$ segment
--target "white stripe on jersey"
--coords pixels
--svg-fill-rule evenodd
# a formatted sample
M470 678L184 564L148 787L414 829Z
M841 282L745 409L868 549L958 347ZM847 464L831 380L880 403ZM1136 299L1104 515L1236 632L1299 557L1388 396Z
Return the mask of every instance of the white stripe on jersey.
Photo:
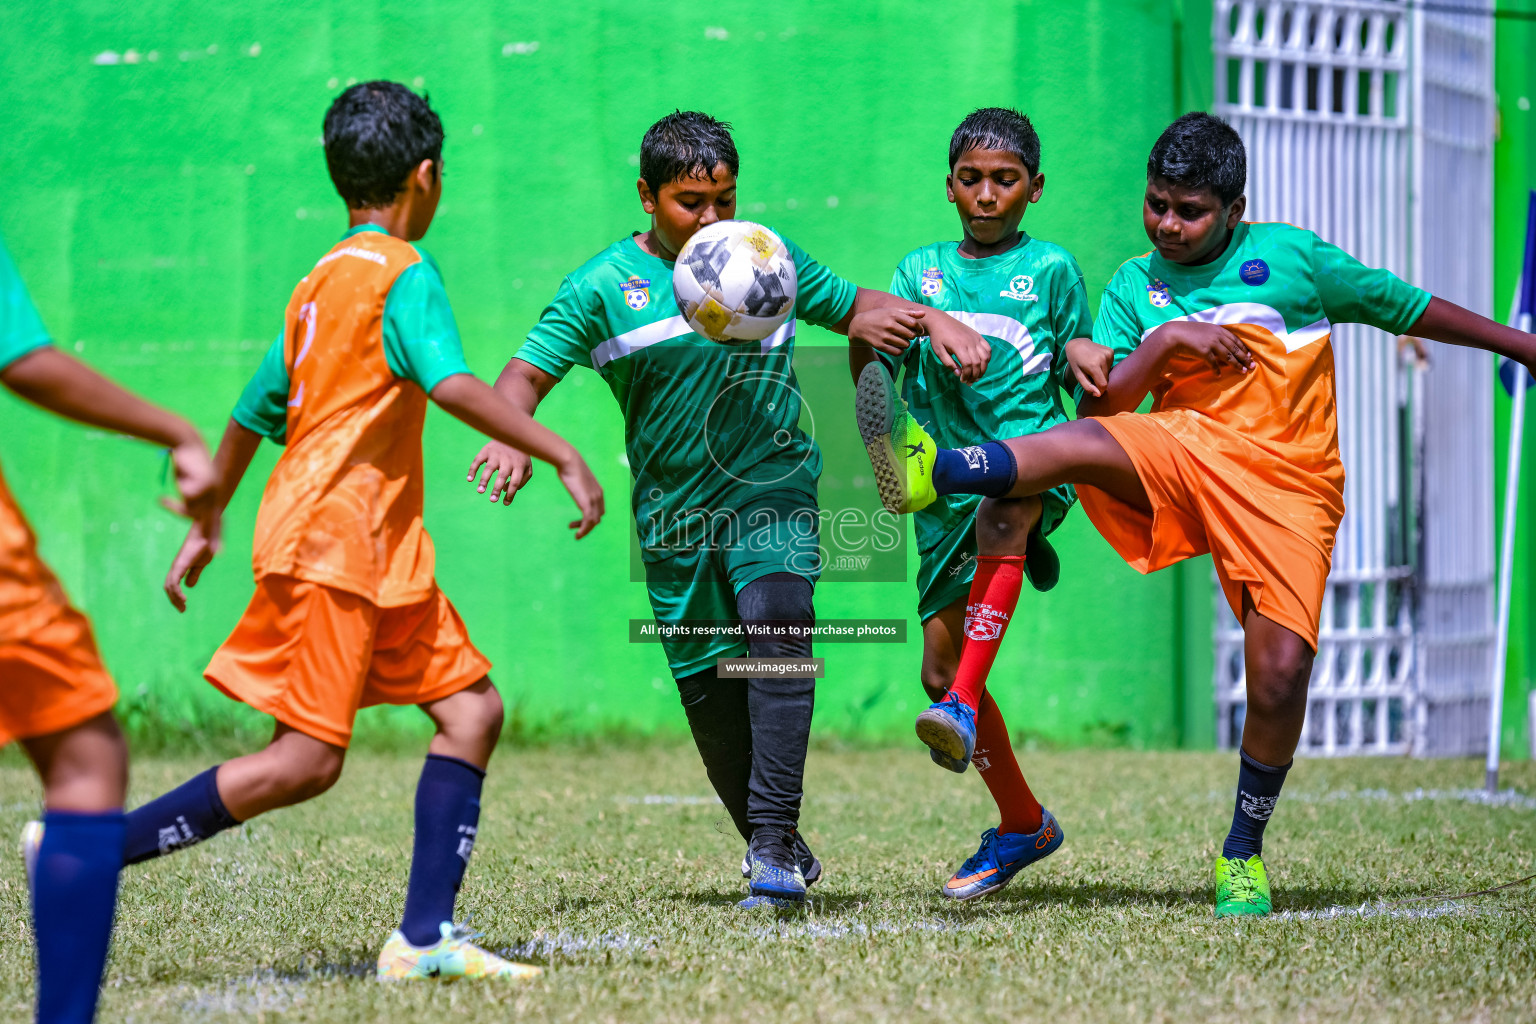
M1048 372L1052 361L1052 356L1049 350L1037 353L1031 334L1023 323L1011 317L1001 314L943 310L951 317L969 326L981 334L1002 340L1013 346L1019 354L1023 363L1023 377Z
M677 315L648 324L607 340L594 347L591 352L591 366L597 370L609 362L629 355L638 350L660 342L692 333L692 329L681 315Z
M594 369L598 369L610 362L655 344L694 333L681 314L645 325L605 341L594 347L591 352L591 364ZM796 333L796 321L792 318L759 343L761 352L765 354L794 338Z
M1257 303L1234 303L1221 305L1172 319L1166 322L1198 322L1226 326L1240 324L1251 324L1264 329L1281 341L1288 354L1329 337L1332 325L1325 317L1295 331L1288 331L1281 314L1271 306ZM1141 340L1145 341L1158 327L1152 327L1142 333Z
M792 317L761 342L761 352L765 354L794 338L796 334L796 320Z

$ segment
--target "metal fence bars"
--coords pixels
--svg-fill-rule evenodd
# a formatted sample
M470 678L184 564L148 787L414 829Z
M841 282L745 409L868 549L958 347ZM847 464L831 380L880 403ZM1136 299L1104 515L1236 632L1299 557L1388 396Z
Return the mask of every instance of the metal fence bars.
M1372 266L1381 266L1468 308L1488 312L1491 275L1492 23L1485 0L1452 0L1427 11L1397 0L1295 2L1217 1L1214 27L1217 111L1242 134L1249 151L1249 220L1287 221L1310 229ZM1333 335L1346 506L1328 582L1300 752L1311 754L1466 754L1482 748L1493 633L1492 366L1488 355L1428 343L1428 367L1402 356L1397 339L1358 325L1336 325ZM1238 745L1247 698L1242 632L1217 591L1215 695L1219 746Z

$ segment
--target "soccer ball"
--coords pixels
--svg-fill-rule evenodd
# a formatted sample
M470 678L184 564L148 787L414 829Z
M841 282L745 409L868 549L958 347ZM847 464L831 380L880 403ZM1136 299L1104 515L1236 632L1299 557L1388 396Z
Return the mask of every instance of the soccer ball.
M797 293L797 268L782 240L772 230L750 221L729 220L714 223L697 231L681 249L673 273L673 293L682 316L694 331L718 343L763 340L779 328L792 313Z

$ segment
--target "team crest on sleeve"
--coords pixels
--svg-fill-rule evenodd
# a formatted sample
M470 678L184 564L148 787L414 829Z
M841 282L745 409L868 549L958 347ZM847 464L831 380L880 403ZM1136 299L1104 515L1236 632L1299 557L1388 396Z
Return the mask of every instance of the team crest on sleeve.
M1159 279L1154 278L1147 286L1147 290L1150 302L1154 307L1161 308L1167 307L1171 301L1171 297L1169 293L1167 284Z
M1038 301L1038 296L1034 290L1035 285L1034 278L1029 275L1017 275L1010 280L1009 288L999 293L1001 297L1011 299L1025 301Z
M1239 276L1245 283L1251 286L1258 286L1263 284L1270 278L1270 269L1265 261L1261 259L1253 259L1245 262L1240 267Z
M620 286L624 293L626 303L631 310L638 311L645 309L649 303L649 280L632 275L627 281L623 282Z
M919 291L922 296L931 298L936 296L941 292L943 284L943 273L938 267L932 267L923 271Z

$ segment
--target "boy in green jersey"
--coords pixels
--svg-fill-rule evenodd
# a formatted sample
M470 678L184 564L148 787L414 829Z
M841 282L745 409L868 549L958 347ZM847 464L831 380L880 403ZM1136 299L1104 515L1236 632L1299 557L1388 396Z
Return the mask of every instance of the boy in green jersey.
M867 399L884 415L864 418L884 497L892 511L915 511L944 494L1029 495L1071 482L1096 528L1136 570L1146 573L1209 551L1227 600L1244 626L1247 702L1232 826L1215 865L1216 916L1269 914L1272 903L1261 843L1302 730L1334 537L1344 511L1330 335L1334 322L1364 323L1383 330L1493 351L1529 365L1536 362L1536 337L1493 322L1361 263L1309 231L1283 224L1245 223L1246 153L1237 132L1210 114L1192 113L1178 119L1160 136L1149 157L1142 220L1155 251L1122 264L1106 289L1093 334L1112 370L1089 376L1079 408L1086 419L984 445L985 464L944 449L923 463L897 455L895 445L927 443L926 433L892 400ZM961 751L974 741L975 704L953 697L930 708L932 745ZM1149 392L1154 398L1151 413L1134 412Z
M896 268L892 293L944 311L977 329L992 345L986 373L972 385L961 384L919 340L898 361L905 372L901 394L938 445L985 454L965 447L990 437L1033 433L1068 420L1060 395L1067 380L1066 342L1091 335L1092 325L1080 269L1068 251L1021 231L1022 217L1044 188L1038 135L1027 117L1012 109L984 108L967 115L951 136L946 190L962 221L963 241L935 243L911 252ZM1021 498L985 498L978 495L949 495L913 515L919 553L918 607L924 638L922 681L932 700L939 701L961 680L985 680L1027 577L1042 592L1055 584L1060 568L1045 537L1061 523L1076 497L1069 485ZM1031 793L1012 750L1006 724L992 696L982 693L976 717L977 741L969 761L932 751L934 761L959 773L973 762L999 808L1000 824L983 832L980 846L941 889L946 897L964 900L999 891L1024 867L1054 851L1062 842L1061 828ZM861 315L858 322L884 320L894 332L907 326L900 311L881 310ZM850 349L855 379L874 356L867 350ZM881 357L894 375L898 359Z
M651 606L662 624L813 623L812 590L819 575L817 482L822 464L818 447L799 427L801 401L791 364L797 318L846 335L856 314L886 305L905 309L922 322L954 372L974 377L989 348L977 333L957 321L885 293L862 289L830 272L786 239L799 276L794 317L763 342L722 345L692 333L676 307L670 284L676 255L697 229L734 216L739 159L727 125L698 112L674 112L650 127L641 143L638 194L651 228L620 239L569 275L495 386L528 413L574 366L590 367L605 380L623 410L636 520ZM758 898L800 900L821 871L797 831L814 687L812 678L717 679L715 664L721 657L809 657L811 643L803 636L715 636L703 640L665 639L665 647L698 748L713 786L748 844L749 906ZM504 445L489 444L474 459L469 477L494 501L509 501L529 477L529 459ZM907 344L878 333L863 340L893 353Z

